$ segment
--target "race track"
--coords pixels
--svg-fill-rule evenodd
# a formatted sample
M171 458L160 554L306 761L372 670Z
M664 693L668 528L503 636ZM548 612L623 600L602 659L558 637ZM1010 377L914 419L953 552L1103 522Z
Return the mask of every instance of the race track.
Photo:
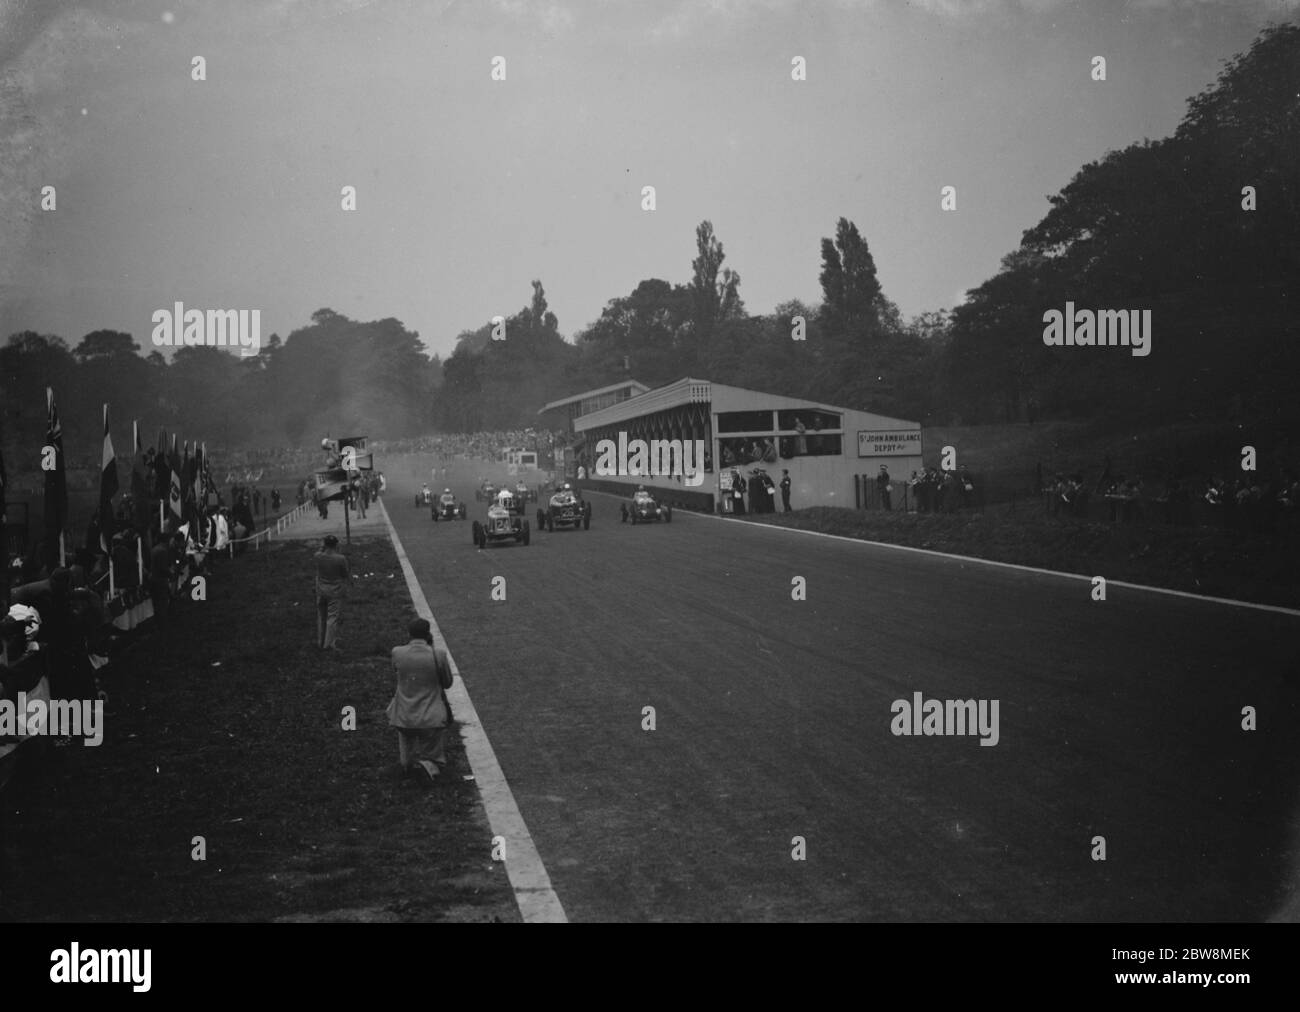
M385 502L570 920L1263 920L1275 913L1295 879L1299 618L1111 586L1106 602L1093 602L1089 583L677 513L672 524L620 525L617 499L595 494L591 531L534 532L531 545L472 546L469 521L436 524L411 505L419 471L391 460ZM983 748L976 737L894 736L890 704L916 692L928 698L999 700L999 743ZM478 474L503 477L486 466L454 468L447 482L481 516L472 494ZM1241 730L1241 708L1257 709L1259 730ZM794 576L807 580L807 601L791 600ZM506 601L490 600L495 576L506 577ZM1093 861L1094 836L1105 837L1106 861ZM794 837L806 840L806 861L791 859ZM646 706L655 707L656 730L641 729Z

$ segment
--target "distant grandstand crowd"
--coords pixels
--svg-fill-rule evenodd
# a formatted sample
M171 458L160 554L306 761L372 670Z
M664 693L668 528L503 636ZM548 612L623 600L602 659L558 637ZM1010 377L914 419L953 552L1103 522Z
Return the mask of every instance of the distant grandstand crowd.
M548 452L567 443L566 433L534 429L500 431L482 431L471 433L440 434L390 441L371 441L369 446L376 453L420 453L431 454L441 460L448 461L459 458L494 462L508 449L521 449Z

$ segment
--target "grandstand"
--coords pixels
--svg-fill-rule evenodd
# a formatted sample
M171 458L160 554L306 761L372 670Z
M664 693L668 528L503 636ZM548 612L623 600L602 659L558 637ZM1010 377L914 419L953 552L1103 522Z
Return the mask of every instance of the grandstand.
M590 476L584 487L624 495L640 483L658 489L668 498L696 508L714 510L719 499L719 476L734 469L744 476L761 467L778 480L783 469L790 472L793 503L799 508L813 505L859 507L865 504L864 490L884 463L900 486L912 472L922 470L921 423L828 404L685 377L665 386L628 397L601 409L574 415L571 422L578 438L575 451L590 473L600 440L632 439L704 441L706 463L704 484L694 489L673 478L617 475ZM584 404L611 388L601 388L553 404Z

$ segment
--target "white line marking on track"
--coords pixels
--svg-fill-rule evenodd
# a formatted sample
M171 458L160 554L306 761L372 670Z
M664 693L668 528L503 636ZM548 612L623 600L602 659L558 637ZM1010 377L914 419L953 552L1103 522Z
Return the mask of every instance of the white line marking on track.
M418 616L429 619L435 643L446 650L455 679L447 694L456 719L460 724L467 755L493 833L506 839L506 869L524 922L567 923L567 918L488 739L446 641L439 628L381 498L379 504Z
M815 531L810 531L686 510L674 511L674 516L687 516L721 522L740 523L751 529L764 529L825 538L851 543L939 557L958 561L1010 569L1050 576L1091 581L1096 574L1090 575L1063 572L909 546L878 542ZM1185 598L1196 601L1244 608L1300 617L1300 610L1285 607L1198 594L1171 589L1107 579L1107 585ZM609 496L613 498L624 498L613 494L592 491L588 494Z

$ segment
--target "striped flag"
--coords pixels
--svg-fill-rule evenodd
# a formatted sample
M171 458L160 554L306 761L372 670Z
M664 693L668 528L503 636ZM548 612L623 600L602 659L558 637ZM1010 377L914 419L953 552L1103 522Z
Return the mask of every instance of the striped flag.
M183 519L188 523L192 510L192 487L193 463L190 456L189 440L183 442L183 454L180 475Z
M203 479L203 458L199 443L196 440L193 462L193 472L190 489L190 493L195 524L196 535L201 535L203 529L204 507L202 483Z
M171 511L176 517L178 521L183 519L181 479L181 470L182 464L177 445L177 435L173 432L172 437L169 465L169 499Z
M103 444L101 460L101 476L99 510L99 540L101 549L108 553L114 530L114 520L112 499L117 493L119 488L115 455L110 433L108 404L103 404Z
M44 521L45 555L47 565L51 570L62 563L62 535L66 524L67 512L67 489L63 445L63 435L52 388L47 387L47 425L45 447L53 450L52 459L43 452L42 457L42 468L44 472L44 501L43 505Z
M166 454L166 437L165 430L160 426L154 461L155 473L155 487L152 493L156 499L163 500L167 499L169 495L169 469Z

